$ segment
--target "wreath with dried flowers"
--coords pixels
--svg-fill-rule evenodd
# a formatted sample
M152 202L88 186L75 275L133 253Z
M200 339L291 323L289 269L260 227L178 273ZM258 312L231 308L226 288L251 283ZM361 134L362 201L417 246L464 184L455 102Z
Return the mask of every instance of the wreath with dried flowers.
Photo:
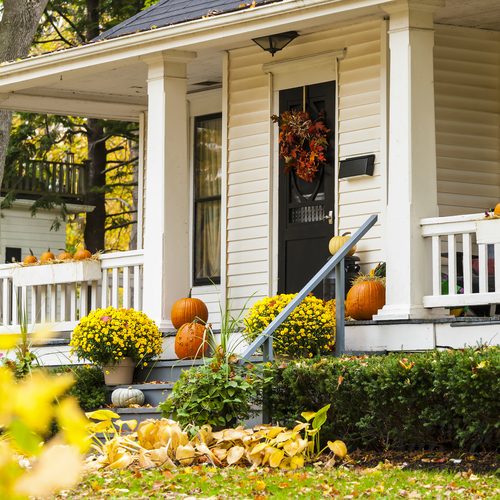
M316 174L321 163L326 161L324 154L326 153L328 145L327 135L330 130L326 127L324 111L320 111L320 117L313 121L307 112L303 111L291 110L280 114L271 116L272 121L279 124L280 133L279 138L280 150L279 157L285 159L286 164L284 172L285 174L294 169L299 177L307 181L312 181Z

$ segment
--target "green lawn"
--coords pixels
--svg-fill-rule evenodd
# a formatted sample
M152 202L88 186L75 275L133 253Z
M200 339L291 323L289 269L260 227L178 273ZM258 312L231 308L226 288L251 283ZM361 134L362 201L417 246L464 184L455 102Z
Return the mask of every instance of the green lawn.
M397 466L379 464L377 468L364 468L354 467L326 470L321 467L311 467L296 471L284 471L277 469L264 468L253 471L246 468L227 467L219 470L204 465L177 469L109 471L101 471L86 475L80 484L71 491L64 491L54 495L51 499L134 499L186 499L237 500L292 499L358 498L413 499L500 499L500 478L496 475L475 475L471 471L452 473L448 472L404 470Z

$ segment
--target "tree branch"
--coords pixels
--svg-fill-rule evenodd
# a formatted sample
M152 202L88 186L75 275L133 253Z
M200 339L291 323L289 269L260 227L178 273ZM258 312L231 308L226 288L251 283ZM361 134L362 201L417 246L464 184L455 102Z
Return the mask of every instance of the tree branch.
M128 210L130 211L126 211L119 213L112 214L108 214L107 213L106 218L111 217L116 217L118 216L131 214L136 213L139 211L137 210Z
M117 197L112 197L114 198L107 198L106 201L118 201L123 204L123 205L132 209L132 205L126 201L121 198Z
M55 9L55 13L56 12L72 27L74 31L77 35L82 43L85 43L86 41L83 35L78 30L76 26L64 13L57 9Z
M104 174L126 165L135 162L138 158L137 156L128 160L117 164L102 171L101 173Z
M59 29L54 22L52 17L48 11L46 11L47 18L49 22L59 36L69 47L73 47L75 45L70 42L70 41L65 38L59 30Z
M105 231L122 228L137 223L137 221L131 221L129 222L120 224L113 226L109 226L105 228Z
M117 146L117 147L110 149L106 151L107 153L108 154L125 149L124 146Z

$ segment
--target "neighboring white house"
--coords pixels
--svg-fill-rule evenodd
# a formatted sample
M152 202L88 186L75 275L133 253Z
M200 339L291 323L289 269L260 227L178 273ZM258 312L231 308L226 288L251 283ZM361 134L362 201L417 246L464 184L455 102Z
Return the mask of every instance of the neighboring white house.
M88 300L86 281L79 309L67 299L66 284L77 299L76 284L48 283L54 297L61 293L67 315L56 317L56 305L46 315L70 327L89 306L123 303L141 308L165 330L173 329L168 316L173 303L190 292L206 301L216 323L219 299L211 279L237 310L264 296L297 290L326 262L329 237L358 229L370 214L379 214L378 223L357 246L364 272L382 261L387 261L387 302L373 322L348 327L345 344L349 350L423 349L493 340L499 327L492 322L452 322L445 306L500 303L500 257L489 272L487 246L475 243L475 219L500 201L500 5L497 0L294 0L266 2L163 0L87 45L3 65L0 69L0 107L4 109L139 121L141 129L140 188L144 199L139 208L139 251L104 256L101 284L108 293L102 294L93 280ZM270 117L287 109L305 107L313 114L325 109L331 131L327 165L312 184L283 174L278 157L278 132ZM374 175L339 178L340 161L374 154ZM293 31L299 35L273 57L252 40ZM451 295L441 296L441 271L448 273ZM1 269L4 284L3 307L7 307L9 269ZM459 285L465 289L463 295L452 293Z
M93 207L85 205L85 164L77 164L72 161L62 162L50 162L39 160L29 160L18 162L9 169L9 177L5 176L3 180L0 201L4 200L4 195L10 190L16 190L16 199L10 208L1 211L0 224L0 263L21 262L30 252L30 248L38 259L50 247L51 251L57 256L59 249L66 249L66 221L59 206L51 210L38 209L32 217L31 208L33 204L42 194L51 195L58 195L65 204L66 210L70 216L91 211ZM59 230L55 226L56 219L60 223Z

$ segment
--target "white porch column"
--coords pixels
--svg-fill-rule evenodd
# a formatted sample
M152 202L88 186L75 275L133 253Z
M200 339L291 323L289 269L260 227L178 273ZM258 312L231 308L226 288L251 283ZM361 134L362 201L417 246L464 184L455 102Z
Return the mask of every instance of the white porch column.
M165 51L140 58L148 65L148 101L146 171L145 227L144 240L145 261L143 269L143 310L163 330L173 328L170 319L170 311L173 304L177 299L187 296L190 284L189 219L190 208L189 183L187 87L187 63L196 57L196 53L179 51Z
M386 305L374 319L378 320L427 318L443 311L425 310L422 305L422 296L431 293L431 256L430 239L425 240L422 236L419 222L422 217L438 217L433 56L434 40L433 12L444 5L444 0L398 0L380 7L390 14L389 42L390 50L390 100L387 232L387 280Z

